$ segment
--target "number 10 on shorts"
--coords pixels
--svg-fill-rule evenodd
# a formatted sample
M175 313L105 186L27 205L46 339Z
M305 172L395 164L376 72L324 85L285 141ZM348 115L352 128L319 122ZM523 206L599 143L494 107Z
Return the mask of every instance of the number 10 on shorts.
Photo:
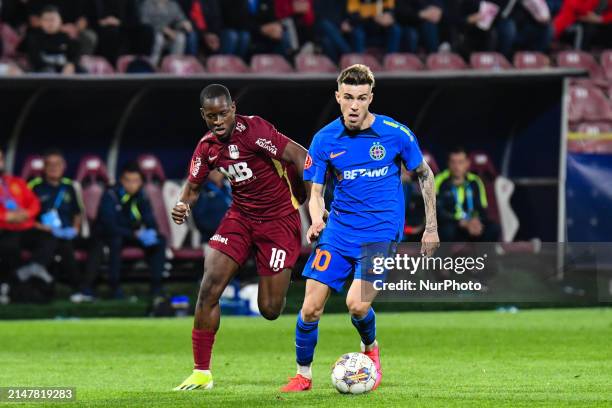
M275 271L277 271L283 269L284 267L285 262L286 258L286 251L281 249L276 248L272 248L272 252L270 260L270 268L271 268Z

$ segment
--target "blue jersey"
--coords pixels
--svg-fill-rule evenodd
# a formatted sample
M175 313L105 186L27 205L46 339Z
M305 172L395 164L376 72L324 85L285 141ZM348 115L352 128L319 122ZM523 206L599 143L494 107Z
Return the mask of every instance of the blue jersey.
M349 131L344 127L341 117L320 130L314 137L310 147L304 173L304 180L319 184L325 184L328 170L335 181L334 198L331 206L330 217L320 243L331 243L331 239L342 245L359 246L364 243L399 241L403 234L405 207L404 196L401 181L401 162L411 171L422 163L423 157L413 132L407 127L391 118L381 115L374 115L375 119L370 128L356 132Z

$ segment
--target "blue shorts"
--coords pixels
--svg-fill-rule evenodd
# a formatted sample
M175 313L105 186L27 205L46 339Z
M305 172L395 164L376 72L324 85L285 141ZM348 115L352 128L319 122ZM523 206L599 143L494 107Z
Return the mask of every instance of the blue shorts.
M333 239L318 244L310 256L304 268L302 275L307 278L318 281L328 286L336 292L340 292L348 278L353 275L355 279L359 279L372 282L376 280L384 280L386 273L379 275L372 273L372 258L376 256L392 256L396 253L397 242L366 244L362 246L351 245L340 248L334 244Z

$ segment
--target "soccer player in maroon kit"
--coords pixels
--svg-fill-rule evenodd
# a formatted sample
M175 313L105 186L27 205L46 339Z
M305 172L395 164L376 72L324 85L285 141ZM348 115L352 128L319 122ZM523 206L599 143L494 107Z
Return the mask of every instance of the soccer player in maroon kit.
M207 178L209 171L216 168L231 182L233 202L209 244L211 251L205 260L204 271L195 312L192 340L195 366L192 374L174 390L210 389L213 385L210 363L215 334L219 328L220 316L219 299L224 289L252 252L255 256L259 278L258 304L262 316L270 321L276 319L282 311L291 276L291 269L299 256L301 247L301 224L298 208L305 195L301 177L307 153L305 149L275 129L270 123L259 117L236 115L236 107L227 88L215 83L206 87L200 95L201 112L209 131L198 143L192 158L188 179L172 212L174 223L182 224L188 215L190 207L198 198L200 186ZM299 175L299 180L291 179L290 174Z

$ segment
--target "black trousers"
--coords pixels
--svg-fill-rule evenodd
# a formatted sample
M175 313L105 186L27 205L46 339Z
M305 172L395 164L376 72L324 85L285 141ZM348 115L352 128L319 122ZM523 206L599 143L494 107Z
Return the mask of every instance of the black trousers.
M24 231L10 231L4 230L0 231L0 281L13 281L15 270L23 263L20 252L24 249L30 250L32 255L31 261L42 265L48 267L52 260L57 246L56 239L50 234L44 231L32 228Z

